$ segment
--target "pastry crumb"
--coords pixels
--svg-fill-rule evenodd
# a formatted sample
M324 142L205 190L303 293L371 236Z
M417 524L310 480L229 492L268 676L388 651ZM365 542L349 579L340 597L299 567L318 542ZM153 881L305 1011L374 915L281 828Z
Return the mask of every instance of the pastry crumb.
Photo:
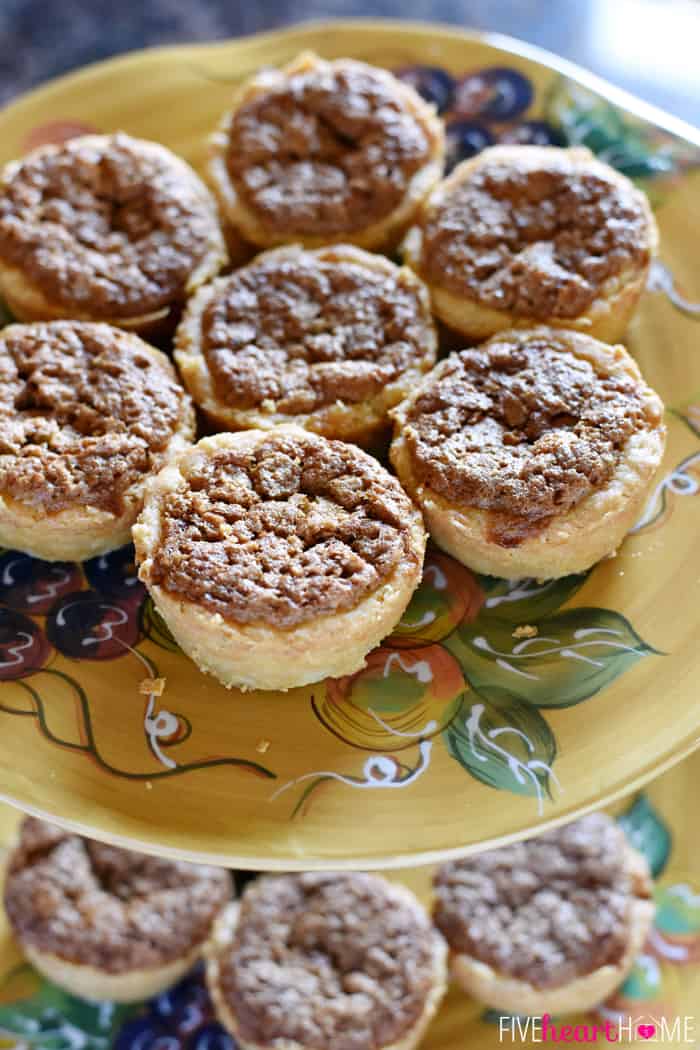
M265 398L261 403L261 408L263 412L269 413L273 413L276 408L276 402L269 398Z
M618 552L617 549L615 549L609 553L606 557L606 560L610 560L614 559L618 556Z
M529 638L537 636L538 632L538 627L533 625L522 625L515 628L515 629L512 633L512 637L517 638Z
M270 746L270 741L265 739L260 739L256 745L256 750L258 753L265 754L268 750Z
M145 678L140 682L139 689L139 693L147 695L152 695L159 698L163 693L165 688L166 682L166 678Z
M152 790L153 785L151 781L146 781L145 784L146 789L148 790Z

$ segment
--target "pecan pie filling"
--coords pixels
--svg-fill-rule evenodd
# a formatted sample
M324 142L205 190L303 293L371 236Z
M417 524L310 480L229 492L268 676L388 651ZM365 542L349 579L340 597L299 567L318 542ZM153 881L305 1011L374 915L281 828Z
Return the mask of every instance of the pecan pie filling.
M410 367L418 365L425 356L423 346L430 328L429 314L413 282L401 271L390 272L361 265L329 249L319 252L276 252L234 273L210 302L202 317L202 348L217 395L226 405L247 410L272 400L276 411L290 415L310 412L339 401L358 403L374 397Z
M563 336L509 333L478 348L460 351L437 367L433 381L426 386L408 411L405 435L415 475L426 486L455 505L488 511L491 539L505 547L516 546L528 536L539 533L556 515L565 514L611 479L630 437L638 430L658 426L657 410L644 398L645 386L631 375L599 375L591 362L570 352Z
M151 568L151 581L172 594L179 595L237 623L264 623L288 629L313 617L348 610L387 581L397 567L417 563L410 541L410 528L416 511L397 481L377 461L350 445L305 435L274 434L254 448L222 449L193 461L179 489L164 496L160 509L160 537Z
M233 943L221 960L221 991L235 1015L242 1039L265 1046L286 1040L317 1050L371 1050L396 1043L418 1020L426 1005L434 977L431 927L418 909L388 892L379 879L363 875L308 874L260 880L245 892Z
M23 941L40 951L50 953L75 964L93 966L112 974L160 966L178 960L207 938L215 918L231 896L232 888L229 873L217 868L172 861L109 846L69 833L33 817L23 823L19 845L11 855L5 890L5 905L11 925Z
M215 211L202 186L184 164L120 132L105 140L75 139L56 149L43 149L24 158L0 192L0 260L17 268L52 301L106 319L144 315L184 299L189 276L212 247L212 224L216 224Z
M0 493L28 506L51 514L70 507L89 506L121 514L129 489L161 466L172 436L190 419L190 400L178 383L173 367L161 354L156 358L138 338L102 324L61 321L44 324L12 325L0 333Z
M539 320L576 318L586 311L600 294L605 284L630 268L641 269L650 261L649 222L640 192L618 185L597 167L587 171L562 156L543 161L492 160L477 168L469 177L455 187L426 215L420 272L431 283L491 308Z
M386 75L363 64L347 60L287 75L279 74L262 93L245 102L234 114L228 131L227 170L239 196L261 223L278 233L329 236L360 230L387 217L403 198L413 175L429 160L433 144L431 131L405 100L401 89Z
M634 886L627 864L627 847L624 832L605 814L593 814L565 827L529 840L443 865L435 879L436 906L434 919L454 952L465 954L492 967L497 972L542 988L561 986L607 965L616 965L622 959L629 941L630 905L636 893L645 892Z

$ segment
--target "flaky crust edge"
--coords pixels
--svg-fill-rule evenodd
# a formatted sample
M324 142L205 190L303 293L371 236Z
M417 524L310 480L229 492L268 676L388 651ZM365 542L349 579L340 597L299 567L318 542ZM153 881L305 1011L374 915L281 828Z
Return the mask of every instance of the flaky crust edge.
M606 281L595 300L583 314L573 318L548 317L542 320L484 306L475 300L446 289L437 283L428 281L421 269L423 234L420 214L417 224L408 231L401 248L405 262L428 284L434 313L448 328L472 341L480 341L506 329L531 327L536 324L579 331L605 342L614 343L623 337L646 285L651 262L658 250L658 228L647 198L627 177L601 162L585 147L574 147L562 150L575 164L600 168L628 194L632 194L641 202L647 222L649 261L643 267L630 267ZM524 147L503 145L486 149L476 156L459 164L446 179L437 185L425 200L421 210L422 215L493 156L495 150L500 157L517 159L518 153ZM526 147L531 154L539 150L545 160L553 147Z
M280 70L260 72L247 80L234 94L231 107L223 116L219 126L210 139L209 181L219 202L221 213L243 240L260 248L267 248L290 242L302 242L308 249L335 243L351 243L362 248L388 251L396 245L414 218L418 207L443 175L445 148L444 129L432 106L427 103L408 85L398 80L386 70L378 70L408 102L410 108L427 127L434 144L431 155L424 165L415 172L400 203L383 219L355 232L346 232L331 236L307 236L276 234L270 231L241 200L229 175L226 163L229 127L236 112L242 105L268 90L271 79L334 65L306 50ZM342 63L354 60L338 59Z
M125 493L123 513L118 515L104 509L77 504L55 513L47 514L41 509L35 510L0 491L0 545L29 554L47 561L82 561L114 550L131 542L131 529L141 509L148 477L144 475ZM182 388L183 413L179 424L163 453L164 465L190 446L195 436L195 412L188 393ZM142 341L139 347L140 352L150 355L174 372L171 363L164 353ZM11 333L13 326L7 326L1 334Z
M153 557L160 541L160 509L163 498L180 484L183 475L179 467L189 459L216 451L242 439L252 448L269 437L270 431L251 430L235 434L219 434L203 439L149 482L144 508L132 531L139 567L139 576L178 643L201 669L212 674L227 688L270 690L284 690L354 673L365 665L365 657L396 626L420 581L426 538L420 513L414 507L409 525L411 546L416 556L416 565L399 565L385 582L348 611L321 616L287 630L261 623L235 624L187 599L172 595L151 580ZM308 432L295 426L276 428L292 435L304 435Z
M551 579L585 571L604 557L614 552L638 519L649 494L665 448L666 430L663 420L663 405L657 394L647 386L647 402L651 415L659 421L654 429L635 432L628 441L612 478L571 510L557 516L540 532L512 548L503 548L488 537L489 513L477 508L460 508L419 481L414 472L403 429L411 406L442 364L438 364L408 400L394 410L395 436L390 449L390 459L403 486L422 510L430 534L439 547L476 572L512 579L530 576L537 578ZM588 337L576 332L566 332L567 342L576 354L589 360L601 371L624 371L638 381L642 380L639 368L624 347L589 343ZM534 331L562 338L562 332L540 327ZM498 336L507 338L507 332Z
M68 307L48 296L41 287L31 281L21 269L0 259L0 294L15 317L24 322L59 320L93 321L110 324L145 337L158 338L171 332L182 307L182 302L173 303L154 311L127 317L109 318L91 313L89 309ZM184 291L185 298L193 294L200 285L214 277L226 263L228 256L218 219L216 203L208 188L197 174L184 160L158 142L136 139L142 145L148 147L149 152L164 155L170 163L176 162L210 207L212 221L208 248L200 263L191 273ZM29 158L25 157L21 160L8 162L0 175L0 195L11 180L20 164ZM113 135L85 135L69 141L97 145L110 139ZM56 154L63 148L58 145L48 144L38 147L32 154Z
M632 879L634 897L630 906L628 942L623 956L617 964L603 966L560 987L540 989L527 982L501 974L488 965L463 953L451 953L450 967L453 978L467 994L495 1009L499 1009L515 1015L540 1016L546 1013L553 1015L587 1011L606 1000L623 982L630 972L644 945L652 925L656 909L652 897L652 883L647 863L637 850L627 845L627 863Z
M205 952L207 986L219 1021L235 1038L243 1050L273 1050L272 1044L256 1043L241 1038L236 1018L221 990L219 959L232 942L237 925L240 905L235 901L227 907L217 923ZM384 1046L381 1050L414 1050L421 1040L438 1009L447 990L447 946L441 935L435 929L432 933L433 955L433 983L422 1012L413 1025L400 1040ZM274 1041L274 1050L306 1050L305 1046L294 1040L278 1040ZM404 887L392 883L392 888L414 907L422 907L412 893Z
M172 962L147 969L132 970L122 974L110 974L95 967L69 962L54 954L40 950L25 943L21 943L21 950L35 969L53 983L78 997L95 1001L111 1001L119 1003L138 1002L156 995L165 990L186 974L202 954L203 944L198 944L180 958Z
M200 288L190 301L176 333L174 355L184 382L195 401L213 425L224 430L267 429L284 424L294 424L328 438L354 443L364 448L374 447L390 434L389 411L408 396L420 379L435 363L437 352L437 333L431 316L428 292L421 280L407 267L400 268L383 256L371 254L352 245L341 244L317 249L315 253L331 262L348 262L395 277L416 291L420 304L424 333L413 364L372 398L359 402L338 401L307 413L292 415L262 408L240 409L226 405L218 398L202 347L201 328L202 316L217 293L227 285L228 277L222 277ZM257 256L254 262L273 257L293 259L305 250L297 244L269 250Z

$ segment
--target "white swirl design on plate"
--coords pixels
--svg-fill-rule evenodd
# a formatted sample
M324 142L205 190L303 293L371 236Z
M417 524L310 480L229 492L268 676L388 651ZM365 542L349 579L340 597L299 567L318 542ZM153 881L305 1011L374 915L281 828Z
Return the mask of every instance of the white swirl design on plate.
M527 661L548 656L560 656L562 660L570 660L583 662L598 668L605 667L604 663L586 654L581 650L593 648L611 648L620 652L638 653L639 649L613 639L621 636L621 632L611 628L592 627L576 629L573 634L574 644L566 644L556 637L539 636L525 639L514 644L508 652L499 650L493 647L484 635L473 638L474 647L496 657L495 663L504 670L514 675L532 680L539 680L541 676L523 668L523 664L527 667Z
M369 713L386 732L393 736L415 740L418 745L418 763L406 773L395 759L387 755L372 755L366 759L360 776L345 775L331 770L314 771L288 781L273 793L269 800L273 801L292 787L313 779L330 779L351 787L361 789L372 789L376 788L393 789L405 788L416 781L429 768L432 752L433 741L427 738L438 729L438 723L431 719L419 732L402 732L395 729L382 720L373 710L368 709Z
M688 456L671 472L660 481L655 488L640 519L630 531L630 535L637 533L655 521L663 511L665 507L665 496L667 492L677 496L695 496L700 490L700 480L692 474L692 469L697 464L700 468L700 451Z
M674 275L660 260L654 259L651 265L647 282L647 289L650 291L663 293L677 309L691 317L700 317L700 302L690 302L676 289Z
M484 604L485 609L494 608L504 603L515 602L541 595L551 588L556 581L541 581L528 577L504 582L508 588L506 593L486 597Z
M484 732L481 725L481 719L485 709L484 704L473 704L469 716L464 722L473 756L478 761L487 763L490 757L497 757L504 760L517 783L524 786L529 780L536 793L539 816L543 814L544 798L540 776L545 773L554 783L560 792L562 787L551 767L547 763L535 758L523 761L495 741L507 735L516 736L524 745L529 754L535 754L535 746L526 733L513 726L497 727Z
M148 696L148 701L143 723L145 732L150 749L159 762L168 769L177 769L177 762L162 752L160 741L169 739L179 729L179 720L177 716L165 709L156 712L156 695L152 691ZM125 643L121 643L142 663L150 678L156 677L156 669L149 659L137 650Z

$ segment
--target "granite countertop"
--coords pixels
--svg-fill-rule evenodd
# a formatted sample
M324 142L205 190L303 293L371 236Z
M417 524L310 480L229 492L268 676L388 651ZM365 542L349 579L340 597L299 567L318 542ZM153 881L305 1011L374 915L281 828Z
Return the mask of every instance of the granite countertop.
M505 33L541 46L573 60L694 124L700 122L700 66L695 53L700 34L700 0L541 0L375 0L367 5L355 0L259 0L255 5L228 0L62 0L58 4L41 0L2 0L0 7L0 103L45 80L79 66L129 50L157 44L221 39L273 28L311 18L362 16L400 17L447 22L466 27Z

